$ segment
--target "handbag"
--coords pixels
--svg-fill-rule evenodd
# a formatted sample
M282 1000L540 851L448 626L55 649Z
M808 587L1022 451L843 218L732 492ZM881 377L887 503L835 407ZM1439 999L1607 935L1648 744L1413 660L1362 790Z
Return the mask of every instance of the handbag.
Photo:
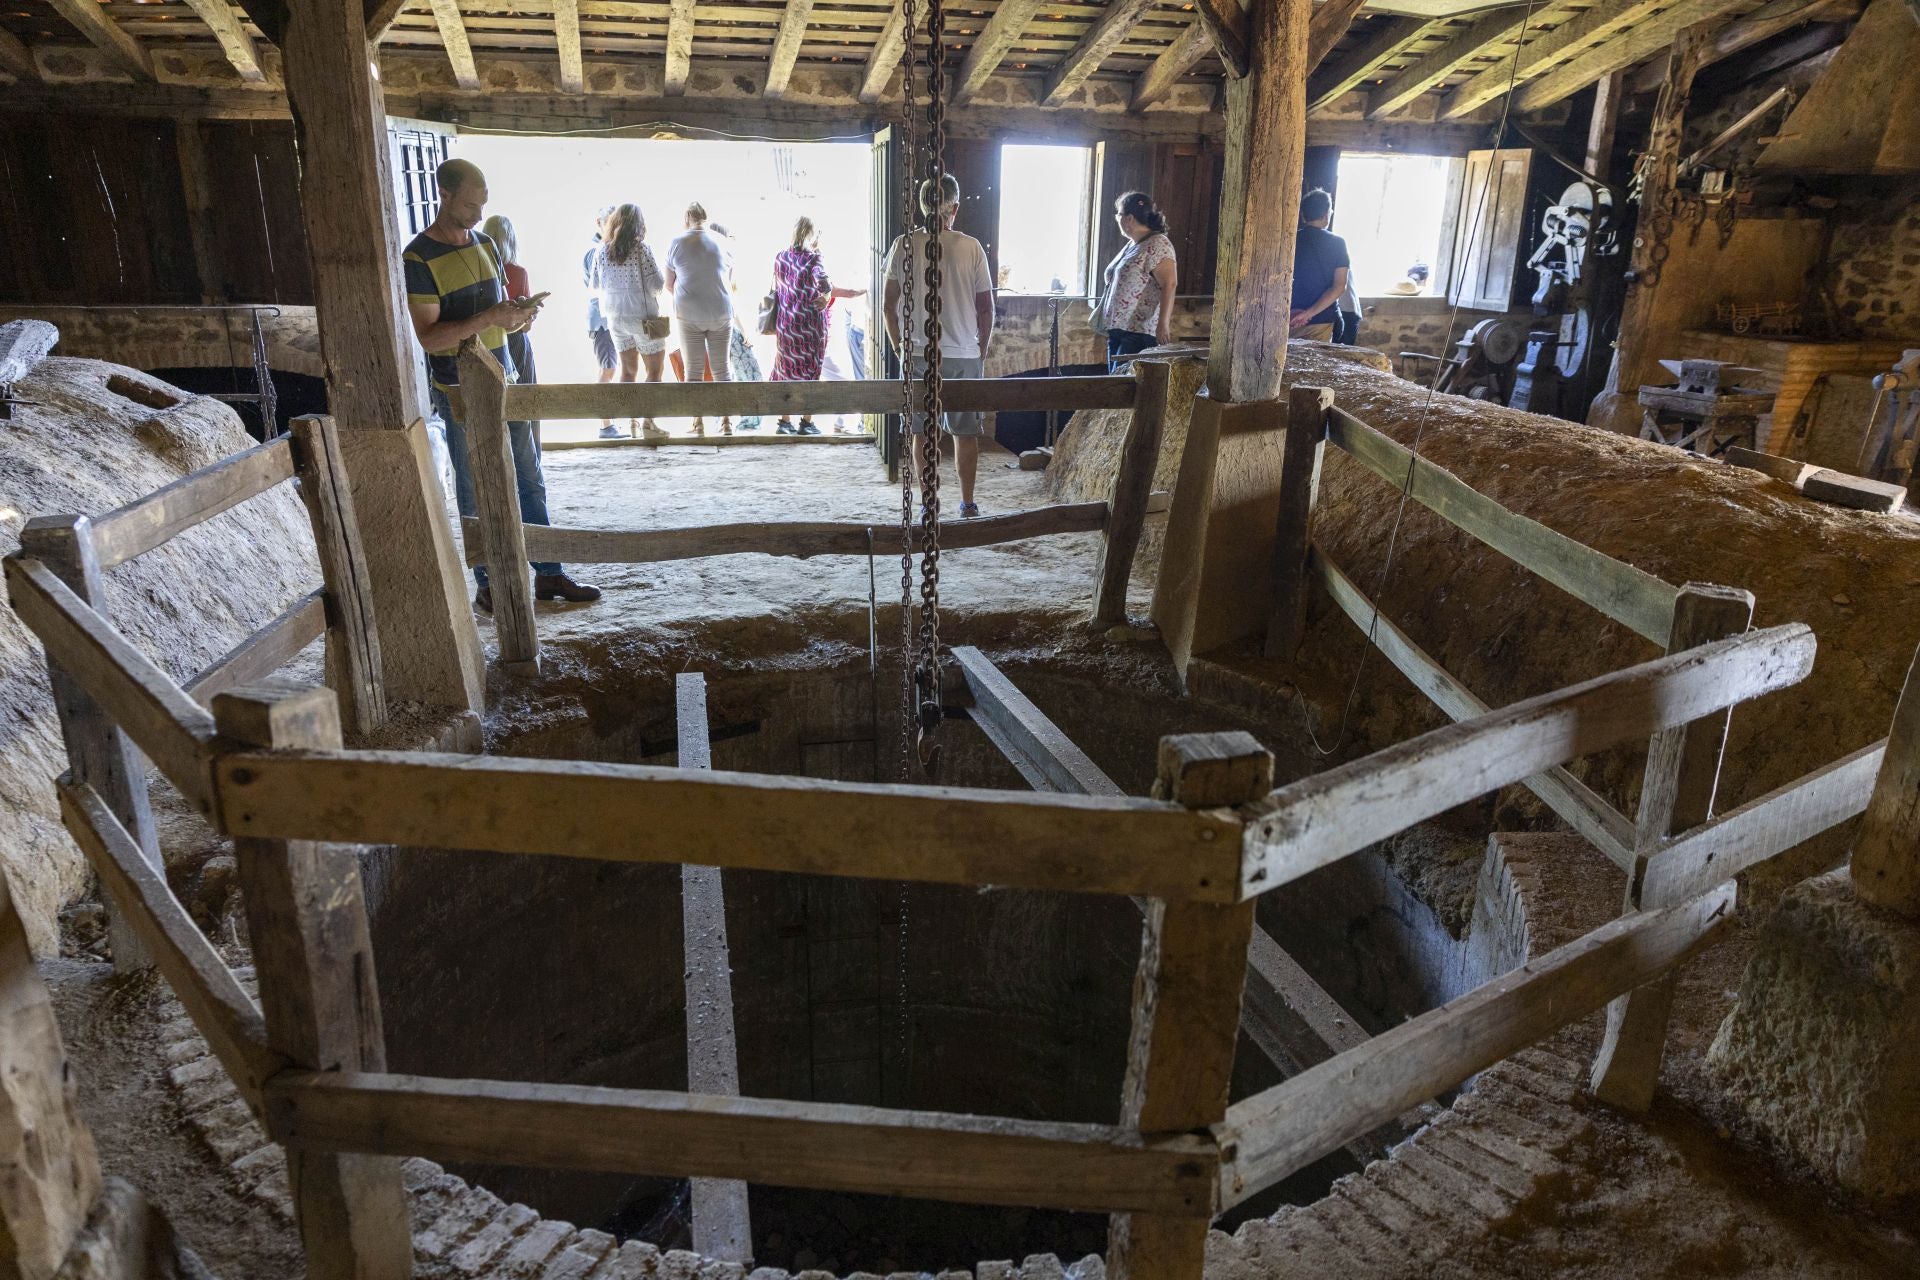
M1108 336L1109 328L1105 315L1107 298L1104 293L1089 300L1090 311L1088 326L1093 333L1102 337Z
M671 318L664 316L653 316L642 318L642 331L649 339L665 339L671 332Z
M775 333L778 307L778 292L770 290L762 299L758 311L758 332L763 335L771 335Z

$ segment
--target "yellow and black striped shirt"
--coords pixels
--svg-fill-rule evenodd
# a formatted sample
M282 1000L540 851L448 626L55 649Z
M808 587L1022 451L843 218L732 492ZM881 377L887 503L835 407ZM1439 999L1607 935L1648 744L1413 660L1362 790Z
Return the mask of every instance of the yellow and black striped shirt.
M506 287L498 249L487 235L475 230L467 246L445 244L423 232L410 241L402 256L409 302L425 304L439 303L441 320L463 320L477 315L507 298ZM444 388L458 386L456 348L427 352L428 374L435 385ZM480 330L476 338L500 361L509 381L515 380L515 370L507 345L507 331L496 325Z

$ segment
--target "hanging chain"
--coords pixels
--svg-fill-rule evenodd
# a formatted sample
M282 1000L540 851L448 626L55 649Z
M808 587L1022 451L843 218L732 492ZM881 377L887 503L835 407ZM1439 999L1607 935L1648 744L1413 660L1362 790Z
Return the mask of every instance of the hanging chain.
M926 295L923 408L924 428L920 442L923 546L921 564L919 648L915 675L919 732L917 747L922 770L933 773L938 756L935 734L942 715L938 588L940 503L939 464L944 423L942 411L941 327L942 234L944 230L946 114L945 91L944 0L927 0L926 80L929 133L927 140L928 177L936 208L927 216L925 281Z
M918 300L912 267L913 229L916 219L920 151L916 113L915 54L917 7L915 0L902 0L904 52L902 60L903 96L899 145L896 155L900 178L901 215L895 260L901 274L899 355L903 392L900 451L896 459L900 469L901 489L900 615L901 653L899 772L901 782L913 777L916 712L914 686L917 668L912 580L914 476L912 425L916 408L912 359L913 336Z

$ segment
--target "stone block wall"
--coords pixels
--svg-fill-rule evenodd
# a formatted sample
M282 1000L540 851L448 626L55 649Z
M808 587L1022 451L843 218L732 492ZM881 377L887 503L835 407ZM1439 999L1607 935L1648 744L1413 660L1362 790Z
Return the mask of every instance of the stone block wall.
M1843 200L1831 215L1832 236L1822 274L1822 283L1838 312L1837 318L1864 337L1897 339L1920 345L1920 178L1894 182L1879 180L1861 183L1860 198Z

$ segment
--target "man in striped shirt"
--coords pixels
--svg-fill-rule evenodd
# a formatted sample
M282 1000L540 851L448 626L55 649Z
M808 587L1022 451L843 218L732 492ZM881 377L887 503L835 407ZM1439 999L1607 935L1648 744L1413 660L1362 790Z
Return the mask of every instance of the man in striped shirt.
M457 349L470 336L491 351L511 382L516 375L506 335L530 326L539 308L523 307L508 299L501 256L490 238L475 229L481 220L488 194L483 174L471 162L455 159L442 163L436 174L441 200L434 222L405 247L403 259L410 314L417 336L426 351L433 406L446 427L448 451L455 475L456 504L463 517L477 512L465 429L453 410L451 390L458 388ZM522 520L529 524L550 524L538 446L528 422L509 423ZM600 598L598 588L571 580L560 564L537 562L532 565L536 598L584 602ZM491 613L492 599L485 566L475 566L476 608Z

